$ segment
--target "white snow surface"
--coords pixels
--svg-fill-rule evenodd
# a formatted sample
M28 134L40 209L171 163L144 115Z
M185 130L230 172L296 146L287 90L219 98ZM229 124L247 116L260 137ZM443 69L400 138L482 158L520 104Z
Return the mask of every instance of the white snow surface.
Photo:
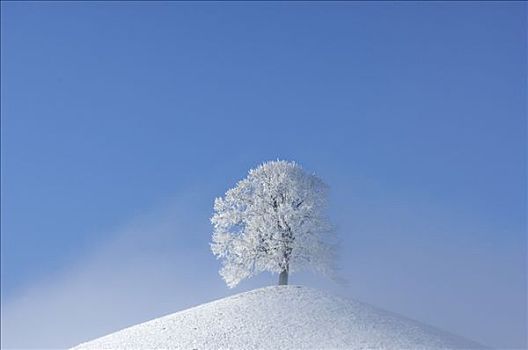
M259 289L218 300L139 324L79 345L75 349L273 349L475 349L482 346L459 337L392 313L381 310L367 304L332 296L325 292L301 286L273 286Z

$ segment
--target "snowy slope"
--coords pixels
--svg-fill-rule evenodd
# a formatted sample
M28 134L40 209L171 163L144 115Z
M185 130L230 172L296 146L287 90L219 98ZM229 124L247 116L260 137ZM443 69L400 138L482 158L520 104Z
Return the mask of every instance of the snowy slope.
M332 348L361 349L438 349L442 348L457 349L479 348L478 345L463 339L391 313L380 310L366 304L334 297L324 292L300 286L275 286L255 290L205 304L131 327L80 345L73 349L262 349L313 349Z

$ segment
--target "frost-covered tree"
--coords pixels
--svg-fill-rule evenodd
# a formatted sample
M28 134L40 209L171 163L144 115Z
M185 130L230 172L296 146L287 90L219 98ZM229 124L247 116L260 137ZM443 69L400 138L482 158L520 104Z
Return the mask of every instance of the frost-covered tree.
M279 273L279 285L288 284L288 273L308 269L328 275L332 272L334 249L333 231L326 215L327 186L315 175L307 173L296 162L278 161L269 161L250 171L248 176L237 183L236 187L228 190L223 198L216 198L214 205L214 214L211 220L214 227L211 246L213 254L218 258L223 260L223 266L219 272L229 287L234 287L242 280L264 271Z

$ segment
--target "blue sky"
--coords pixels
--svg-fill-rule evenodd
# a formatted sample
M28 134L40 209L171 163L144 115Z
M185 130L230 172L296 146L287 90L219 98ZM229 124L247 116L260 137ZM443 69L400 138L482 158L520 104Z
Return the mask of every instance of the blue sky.
M322 177L332 187L331 212L342 239L340 270L348 286L333 286L327 281L301 275L297 281L334 290L497 347L520 347L526 344L526 4L522 2L245 3L107 2L1 2L2 222L2 316L7 346L66 346L133 323L249 288L274 282L274 277L262 276L234 290L227 290L217 274L218 264L207 250L211 232L208 221L214 200L257 164L272 159L294 160ZM25 312L29 318L40 312L32 345L21 332ZM115 319L100 312L103 299L116 308L135 309ZM75 326L68 344L61 343L60 329L44 329L51 323ZM117 305L115 300L132 287L139 291ZM97 325L103 316L109 320L106 327ZM71 321L72 311L79 317L79 324Z

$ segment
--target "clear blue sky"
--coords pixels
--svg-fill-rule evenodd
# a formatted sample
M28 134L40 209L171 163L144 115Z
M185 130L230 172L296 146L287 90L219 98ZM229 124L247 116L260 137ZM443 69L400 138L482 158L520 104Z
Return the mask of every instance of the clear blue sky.
M522 2L277 3L77 2L2 2L1 29L2 199L2 303L8 305L37 283L45 284L106 244L115 228L172 201L191 197L193 211L184 215L195 219L201 230L186 233L173 244L188 252L207 250L210 233L207 223L213 200L260 162L272 159L296 160L308 170L317 172L332 187L332 214L343 238L342 269L350 284L350 295L446 328L458 320L463 323L451 330L498 347L522 345L525 337L526 249L526 4ZM496 320L484 320L486 313L497 314ZM213 276L219 266L212 260Z

